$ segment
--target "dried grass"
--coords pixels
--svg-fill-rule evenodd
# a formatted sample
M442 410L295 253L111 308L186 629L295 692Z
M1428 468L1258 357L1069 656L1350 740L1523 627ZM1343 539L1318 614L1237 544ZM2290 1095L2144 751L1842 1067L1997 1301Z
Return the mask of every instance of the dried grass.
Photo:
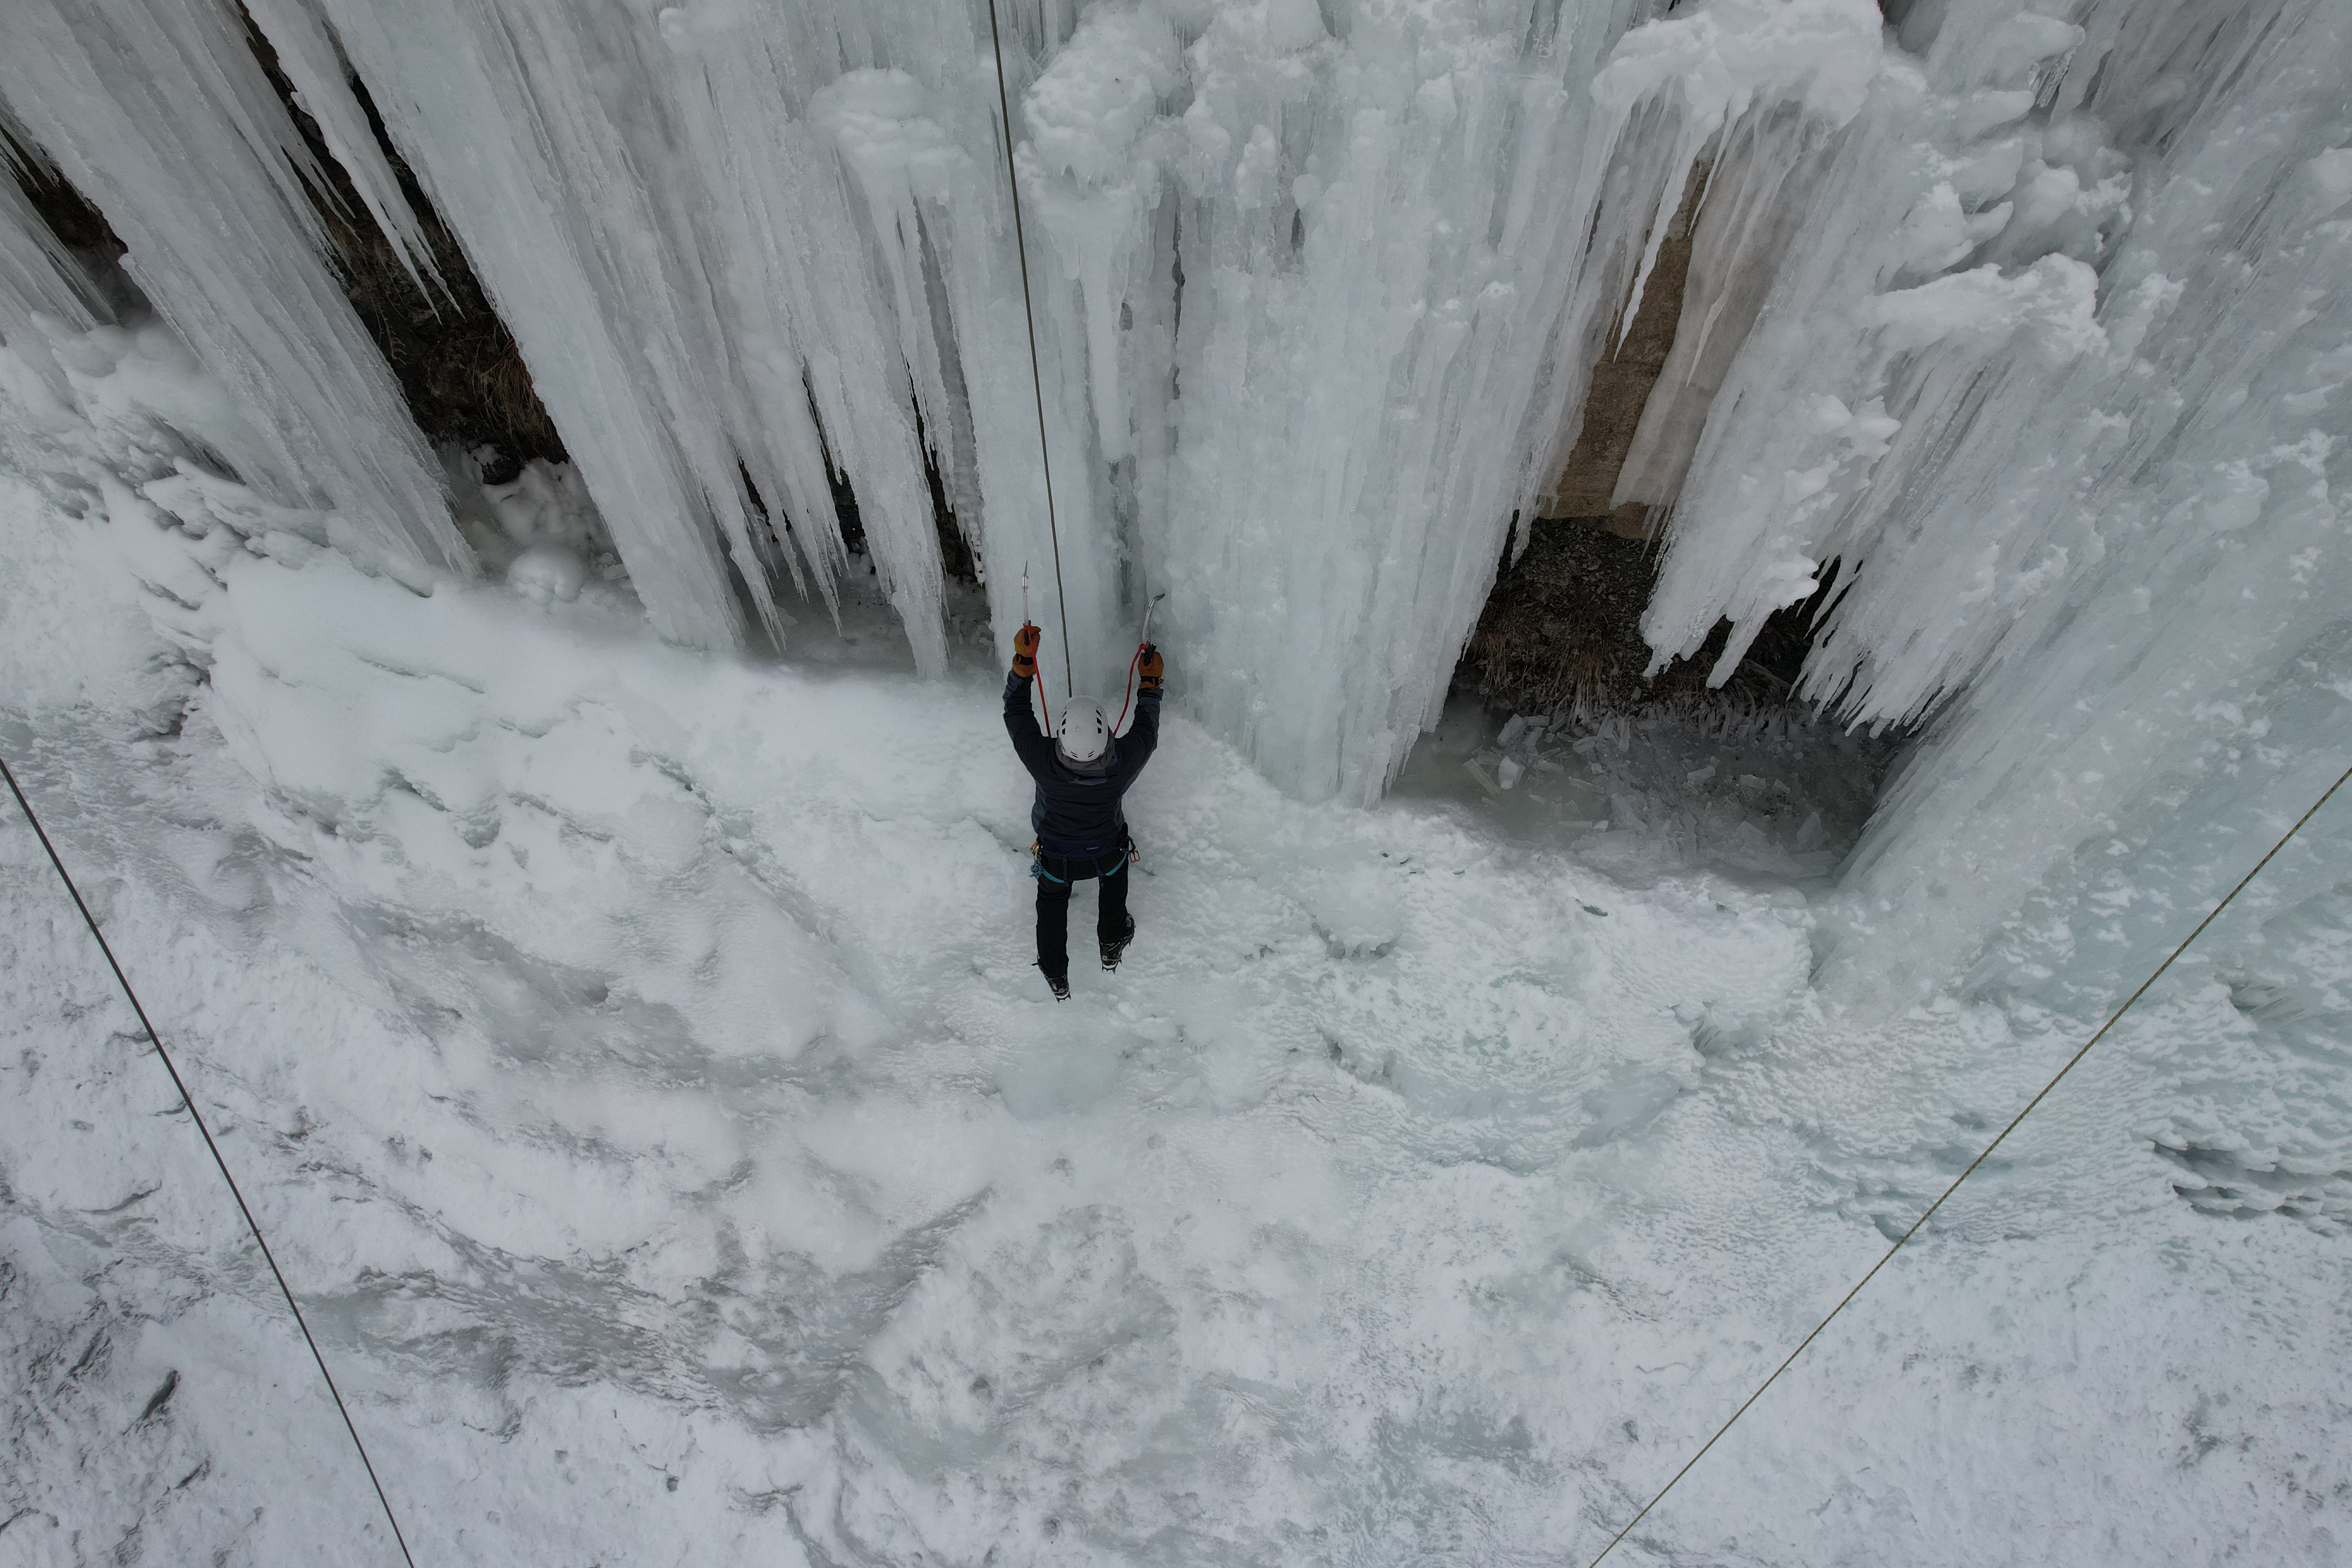
M1676 661L1654 678L1643 678L1651 653L1638 623L1655 582L1655 556L1649 547L1595 527L1592 520L1544 520L1536 523L1527 550L1516 564L1506 567L1469 641L1455 679L1495 706L1531 713L1564 710L1588 721L1608 715L1670 713L1711 723L1747 727L1783 710L1807 646L1805 605L1776 615L1726 686L1711 689L1705 679L1723 647L1729 626L1719 626L1697 658Z

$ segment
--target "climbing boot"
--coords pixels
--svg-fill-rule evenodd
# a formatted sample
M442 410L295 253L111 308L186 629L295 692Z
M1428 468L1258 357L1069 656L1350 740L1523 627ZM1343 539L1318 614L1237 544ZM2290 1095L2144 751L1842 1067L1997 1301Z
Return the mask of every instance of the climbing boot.
M1045 972L1045 977L1056 1001L1066 1001L1072 994L1066 973L1059 974Z
M1102 942L1100 951L1102 967L1105 972L1116 972L1125 952L1136 934L1136 927L1133 918L1129 916L1123 931L1116 940Z

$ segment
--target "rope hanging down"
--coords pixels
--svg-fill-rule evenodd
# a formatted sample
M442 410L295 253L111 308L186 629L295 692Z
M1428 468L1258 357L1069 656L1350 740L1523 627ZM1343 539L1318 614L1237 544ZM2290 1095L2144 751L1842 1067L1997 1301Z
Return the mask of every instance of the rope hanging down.
M1013 161L1013 141L996 0L987 0L1003 133L1003 143L1026 321L1040 449L1065 655L1066 697L1074 697L1074 672L1071 660L1066 604L1058 544L1058 531L1052 481L1036 331L1016 170Z
M300 1331L364 1468L407 1568L415 1568L415 1561L374 1468L304 1315L202 1115L106 939L5 759L0 759L0 773L79 912L172 1081L229 1190Z
M1594 1557L1587 1568L1595 1568L1645 1518L1920 1229L2113 1027L2347 782L2352 780L2352 768L2347 768L2195 927L2009 1122L1697 1450Z

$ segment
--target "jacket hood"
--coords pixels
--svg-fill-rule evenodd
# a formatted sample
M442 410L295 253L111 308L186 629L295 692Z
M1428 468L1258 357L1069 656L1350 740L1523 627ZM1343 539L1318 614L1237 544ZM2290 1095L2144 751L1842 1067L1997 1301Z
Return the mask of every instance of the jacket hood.
M1108 773L1117 766L1118 756L1118 741L1115 736L1107 742L1103 753L1097 757L1082 763L1070 758L1056 741L1055 748L1055 761L1066 770L1077 775L1094 775Z

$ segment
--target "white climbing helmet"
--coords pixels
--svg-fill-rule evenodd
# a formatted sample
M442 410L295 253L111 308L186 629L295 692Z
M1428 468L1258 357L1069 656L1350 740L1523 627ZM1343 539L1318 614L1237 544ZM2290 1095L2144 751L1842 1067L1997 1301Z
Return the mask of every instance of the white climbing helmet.
M1090 696L1074 696L1063 708L1056 745L1063 762L1079 767L1100 761L1111 742L1110 724L1101 701Z

